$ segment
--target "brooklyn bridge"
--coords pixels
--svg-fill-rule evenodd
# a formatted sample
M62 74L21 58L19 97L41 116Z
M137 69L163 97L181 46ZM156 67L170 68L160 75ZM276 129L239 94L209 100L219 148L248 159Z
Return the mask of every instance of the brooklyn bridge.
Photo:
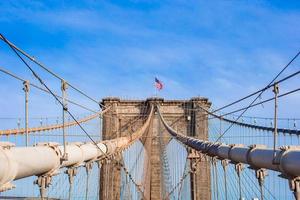
M299 75L300 71L293 72L285 77L277 78L298 57L298 53L269 84L244 97L219 108L213 108L213 102L203 96L184 100L170 100L155 96L143 100L123 99L116 97L105 97L101 100L92 97L46 66L1 35L1 39L40 84L35 84L4 68L0 67L1 77L6 76L15 81L14 86L21 90L24 97L19 102L24 108L24 117L14 118L1 118L0 143L0 199L142 199L146 200L173 199L226 199L252 199L300 199L300 138L299 119L278 117L277 109L280 105L278 100L299 91L300 87L281 94L278 90L282 84ZM47 98L55 100L61 112L61 116L44 116L40 118L31 117L31 108L34 103L44 104L41 102L31 102L30 92L47 94ZM248 109L268 103L275 104L271 118L243 116ZM41 77L39 73L32 69L32 65L38 66L43 72L55 77L60 85L60 93L54 92ZM68 96L71 91L94 103L99 109L93 109ZM224 108L228 108L247 99L253 99L248 106L223 112ZM272 91L273 97L261 100L261 96L266 91ZM84 114L75 115L72 111L72 106L84 110ZM9 101L3 93L1 99Z

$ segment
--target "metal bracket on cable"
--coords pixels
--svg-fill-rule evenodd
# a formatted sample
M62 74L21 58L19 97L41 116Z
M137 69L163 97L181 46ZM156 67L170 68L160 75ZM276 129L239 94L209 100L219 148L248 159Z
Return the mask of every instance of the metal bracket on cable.
M244 168L244 165L242 163L238 163L236 164L235 165L235 170L238 176L239 192L239 200L242 200L242 195L241 180L241 173Z
M221 159L221 164L224 170L225 171L229 163L229 160L225 159L223 159L222 161Z
M188 158L189 159L200 159L200 155L198 154L196 150L192 149L189 151Z
M50 185L52 180L52 176L58 175L60 166L61 163L60 162L57 166L50 171L45 174L40 175L36 181L34 183L38 185L39 185L40 189L40 193L42 198L45 197L46 188ZM58 157L61 162L61 158L62 154L59 148L58 149L59 143L51 142L47 142L45 143L39 143L35 145L38 146L47 146L53 149Z
M86 180L86 194L85 198L86 200L88 199L89 187L89 177L91 169L92 169L94 160L93 160L86 162L85 165L87 177Z
M261 200L265 199L264 198L263 191L263 185L265 178L268 174L267 175L267 170L263 168L257 170L255 170L256 178L258 179L259 187L260 185Z
M190 149L189 153L187 158L190 160L191 165L190 169L191 167L191 173L195 174L197 172L197 168L198 162L202 161L201 160L201 156L200 153L199 153L195 150L194 149Z
M218 161L218 157L216 156L212 157L211 156L212 162L213 163L211 164L216 165L217 161Z
M40 175L36 181L34 181L34 184L37 184L39 187L40 191L40 195L43 200L46 196L46 189L50 186L52 179L52 175L41 175L41 177Z
M59 172L58 170L60 166L59 164L58 166L45 174L38 176L38 179L33 183L38 185L40 190L40 195L42 199L44 199L46 195L46 189L50 186L52 179L52 177L58 174ZM50 142L46 143L39 143L35 145L38 146L47 146L53 149L59 158L60 160L61 156L61 152L59 148L58 147L59 144L54 142Z
M73 182L74 178L77 174L78 170L77 171L77 167L70 167L72 168L69 168L64 172L68 175L70 186Z
M289 184L290 188L293 192L296 200L300 200L300 177L297 177L289 180Z
M95 161L91 160L93 161L86 162L85 165L86 170L87 174L89 173L92 168L93 162Z
M289 186L291 191L293 191L294 195L296 200L300 200L300 177L291 177L286 173L284 173L279 175L280 177L285 178L289 180ZM290 150L300 150L299 146L284 146L280 147L280 151L281 150L276 157L277 162L280 163L280 160L282 156Z
M235 170L238 175L239 177L241 173L244 168L244 167L243 163L239 163L235 164Z
M264 199L263 190L263 185L265 178L268 174L267 175L267 170L263 168L258 169L254 167L250 167L253 166L255 166L255 163L254 165L249 157L250 152L256 149L262 149L266 148L266 145L258 144L253 144L249 146L249 149L247 155L247 161L249 165L249 169L255 170L255 174L259 184L260 189L261 199L262 200ZM273 158L273 164L275 159L276 158Z
M103 160L99 160L96 162L99 169L101 169L101 167L103 164Z
M65 172L68 176L69 180L69 198L67 199L72 199L72 188L74 180L74 178L77 174L77 167L70 167L72 168L68 168Z

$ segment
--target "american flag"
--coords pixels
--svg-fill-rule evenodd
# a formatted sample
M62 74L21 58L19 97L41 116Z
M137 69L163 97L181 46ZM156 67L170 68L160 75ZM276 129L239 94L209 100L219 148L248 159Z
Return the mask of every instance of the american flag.
M163 89L163 85L161 81L156 78L155 79L155 87L159 90Z

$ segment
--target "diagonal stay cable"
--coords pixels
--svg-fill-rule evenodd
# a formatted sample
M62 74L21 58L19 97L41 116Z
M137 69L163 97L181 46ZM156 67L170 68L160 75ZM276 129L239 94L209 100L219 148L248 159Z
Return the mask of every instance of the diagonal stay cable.
M62 107L71 117L78 125L80 128L88 137L97 148L102 152L104 156L106 156L106 152L105 154L102 149L99 147L95 141L90 135L77 120L75 117L65 106L53 92L44 82L39 76L29 65L15 49L6 39L1 33L0 35L4 41L5 42L6 42L13 51L21 60L31 72L34 76L40 83L42 85L46 88L49 92L56 100Z
M144 192L140 187L140 186L134 179L132 175L129 170L125 167L125 165L123 161L122 161L117 164L121 165L119 166L122 167L126 175L128 175L128 176L131 181L142 195L143 197L143 199L147 200L144 194Z
M185 171L182 175L180 180L171 190L164 199L165 200L169 199L170 195L176 191L176 189L182 185L184 180L188 177L188 175L192 173L197 173L192 171L193 170L185 170ZM202 159L197 159L194 164L196 165L194 166L197 166L201 160Z
M41 63L42 62L37 61L34 57L30 55L23 50L18 47L14 44L8 40L0 33L0 39L1 39L12 48L16 51L20 53L36 64L49 73L53 76L62 81L65 80L57 74L52 71ZM67 84L76 91L84 96L102 107L104 106L104 105L95 99L85 93L84 92L73 85L69 83Z
M259 99L266 89L280 76L290 65L299 55L300 54L300 50L296 55L297 56L294 56L292 60L290 60L286 66L274 77L264 90L260 91L259 93L249 105L236 119L235 122L237 122L250 107L251 106L255 103L257 99ZM217 139L215 142L217 142L232 128L234 124L232 123Z
M220 118L221 116L221 118L228 115L244 110L248 108L249 107L249 108L257 106L267 102L271 101L275 99L275 97L273 97L268 99L267 99L260 102L252 105L250 106L245 107L241 108L238 109L224 114L219 115ZM279 97L277 98L280 98L291 94L296 92L300 91L300 88L298 88L287 92L277 96Z
M32 73L36 79L40 82L40 84L44 86L49 92L59 103L62 107L71 117L78 125L80 128L88 137L92 142L103 154L105 158L108 158L107 154L103 152L103 151L97 144L89 134L76 119L75 117L64 105L52 91L44 82L39 76L29 65L22 57L12 45L11 47L11 45L1 33L0 36L10 47L13 51L21 60ZM153 106L151 110L151 115L153 115ZM121 164L116 160L112 160L115 161L116 161L117 164ZM144 127L140 130L142 131L146 128ZM148 121L150 119L149 117Z
M259 94L259 98L263 92L267 89L273 86L272 85L272 84L283 72L300 54L300 50L288 63L276 76L266 87L250 94L244 97L233 102L219 108L213 111L214 112L216 112L222 110L235 104L240 102L253 96L257 94Z
M250 96L248 97L255 95L253 94L258 94L260 92L264 90L266 90L272 87L277 84L281 83L300 74L300 70L297 71L277 81L273 83L267 87L265 87L262 89L261 89L258 91L247 96L247 97ZM216 110L212 110L211 113L215 113L221 110L222 109L214 109ZM260 102L262 103L258 103L257 105L263 104L265 102ZM199 110L196 108L194 109L188 109L191 110ZM244 98L246 99L245 96Z
M226 120L227 119L222 117L228 115L229 115L237 112L245 110L245 109L260 105L264 103L268 102L276 98L273 97L263 101L261 101L258 103L252 104L251 106L247 106L230 112L218 115L214 113L218 110L218 109L210 111L200 106L197 106L200 108L187 109L189 110L193 110L198 111L199 109L203 110L207 113L213 116L212 118L208 118L210 119L217 118ZM275 85L283 82L299 74L300 74L300 70L297 71L275 82L268 87L269 88ZM278 98L284 97L285 96L296 92L300 90L298 89L296 89L285 93L278 96ZM233 124L235 122L231 120L230 120ZM258 91L262 91L264 89L262 89ZM254 117L257 118L259 117ZM281 119L283 119L282 117ZM294 117L293 119L295 119Z

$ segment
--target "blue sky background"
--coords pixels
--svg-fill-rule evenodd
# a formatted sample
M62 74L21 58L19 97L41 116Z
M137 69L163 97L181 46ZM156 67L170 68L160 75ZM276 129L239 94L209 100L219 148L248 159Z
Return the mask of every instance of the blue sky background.
M196 96L207 96L216 108L265 86L300 49L300 1L248 1L244 0L204 1L183 1L179 0L161 1L54 1L8 1L0 1L0 23L1 31L7 38L32 55L54 71L95 98L100 99L107 96L114 96L143 99L155 95L154 79L155 75L166 85L159 95L169 99L186 99ZM0 99L0 117L16 117L23 116L23 92L21 83L1 74L0 79L0 91L3 95ZM32 89L30 99L31 116L51 115L55 116L61 113L53 99ZM0 66L34 82L34 78L6 45L0 43ZM299 93L280 100L280 117L299 117L300 97ZM249 111L246 115L273 116L271 103ZM59 93L60 82L35 66L36 70L55 91ZM97 105L70 90L69 97L97 109ZM284 92L299 87L300 79L295 78L279 88ZM299 70L300 58L290 66L285 75ZM78 113L86 112L74 107L72 111ZM273 93L269 92L261 97L267 98ZM246 106L246 102L240 106Z
M209 97L215 109L265 86L300 49L300 0L221 0L203 1L163 0L103 1L97 0L79 1L45 0L41 1L17 0L1 0L0 5L0 32L13 42L70 82L95 98L100 100L107 96L118 96L122 98L144 99L155 95L154 77L158 77L163 82L165 87L158 95L168 99L188 99L195 96ZM24 95L22 83L0 73L0 129L16 127L18 118L24 116ZM39 125L39 116L55 117L61 115L61 108L51 97L32 88L30 92L30 126ZM8 47L0 40L0 66L26 79L38 84L34 78ZM300 92L281 99L279 103L279 117L300 118ZM35 70L56 93L60 93L60 82L33 64ZM273 104L270 103L248 111L245 115L273 117ZM69 98L94 109L98 109L97 105L70 89ZM300 76L280 85L280 93L300 87ZM300 58L298 58L281 77L300 69ZM76 114L82 114L86 111L70 105L70 111ZM229 108L223 112L247 105L249 100L239 105ZM272 97L272 92L267 91L261 99ZM30 187L28 193L37 188ZM87 130L90 134L94 131ZM52 122L57 118L51 118Z

